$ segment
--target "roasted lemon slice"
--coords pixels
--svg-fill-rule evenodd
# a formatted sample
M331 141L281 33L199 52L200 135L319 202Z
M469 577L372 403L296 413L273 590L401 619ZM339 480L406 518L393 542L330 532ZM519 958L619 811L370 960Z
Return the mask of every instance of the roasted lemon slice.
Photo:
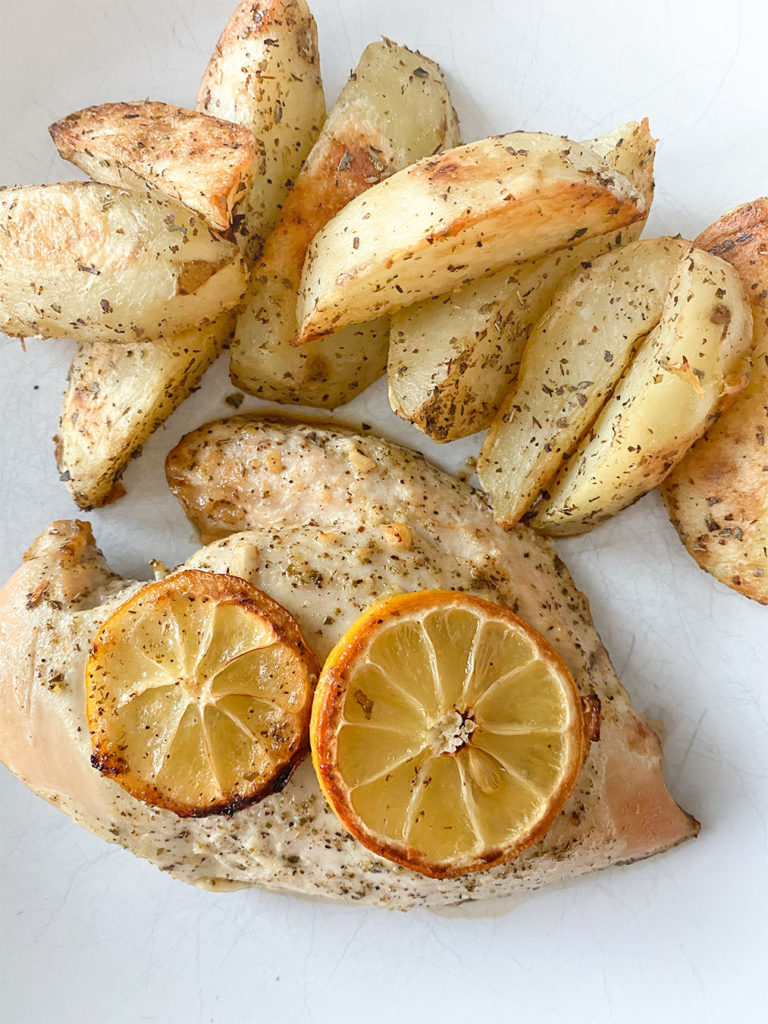
M569 670L542 636L516 615L490 602L455 592L429 591L397 596L377 604L355 622L329 656L322 671L314 699L310 735L314 764L323 792L346 829L376 854L431 877L451 877L486 868L511 858L543 836L563 806L578 777L588 744L587 716Z
M231 812L281 789L308 750L307 735L313 691L319 671L318 662L305 643L295 620L285 609L241 578L188 569L140 589L105 622L95 638L86 669L86 710L93 748L92 763L136 798L186 817Z

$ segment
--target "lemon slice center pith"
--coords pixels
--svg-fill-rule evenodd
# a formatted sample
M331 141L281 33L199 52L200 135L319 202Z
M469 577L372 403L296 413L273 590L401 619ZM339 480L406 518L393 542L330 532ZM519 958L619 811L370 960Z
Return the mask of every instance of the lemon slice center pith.
M443 754L454 754L469 741L475 726L474 720L468 715L462 715L458 710L454 709L445 714L437 721L432 724L427 733L427 745L433 756Z

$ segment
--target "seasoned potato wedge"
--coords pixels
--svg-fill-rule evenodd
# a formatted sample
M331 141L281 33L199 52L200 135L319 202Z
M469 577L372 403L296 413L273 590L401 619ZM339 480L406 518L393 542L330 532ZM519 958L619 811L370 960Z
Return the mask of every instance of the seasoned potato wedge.
M449 442L489 427L504 398L517 377L529 334L550 304L562 280L581 265L622 244L626 234L622 231L594 237L538 259L518 263L452 292L396 312L391 318L388 366L389 404L396 414L410 421L436 442Z
M749 386L694 445L663 482L661 492L673 522L690 554L701 567L731 588L763 604L768 602L768 201L764 198L731 211L701 234L695 243L732 264L739 271L752 303L755 343L752 353L752 370Z
M539 133L518 132L474 142L419 162L385 180L351 202L319 232L311 244L304 264L297 314L301 324L299 341L306 342L351 323L362 322L449 290L510 263L544 255L581 239L619 229L644 217L646 202L629 180L588 147L570 140Z
M267 240L261 260L252 277L252 289L237 321L236 344L231 351L232 380L241 388L266 399L332 408L351 399L385 372L389 332L386 321L347 326L338 333L297 348L291 345L297 335L296 300L304 257L312 237L350 200L413 161L459 143L458 124L440 68L428 59L386 39L368 46L331 112L284 205L279 222Z
M751 313L739 275L727 262L695 248L679 266L657 328L648 335L590 429L555 480L547 486L548 496L536 508L530 524L545 533L569 535L582 532L613 516L663 480L688 449L704 433L719 411L747 385L749 370L749 352L753 341Z
M546 310L561 281L575 269L599 255L640 236L653 197L655 141L646 121L629 123L587 143L638 188L646 203L646 215L626 228L577 243L539 259L512 265L456 290L394 313L391 322L388 374L390 403L393 410L440 443L450 441L487 428L517 375L522 354L531 331Z
M257 174L252 188L236 219L235 232L238 243L252 260L257 258L279 215L279 210L321 128L326 113L320 70L316 25L305 0L242 0L226 24L202 80L197 100L197 110L243 126L253 133L258 145Z
M642 338L662 319L670 281L691 250L690 243L678 239L662 238L634 242L613 253L603 255L564 282L550 308L532 332L523 357L518 378L503 403L483 445L478 463L479 480L491 499L496 519L506 527L512 527L553 479L563 460L575 449L623 372Z
M186 398L218 354L231 329L232 314L226 314L215 322L186 332L169 340L122 345L100 342L79 344L71 368L57 435L55 439L58 468L75 502L84 510L102 506L120 497L124 492L118 481L126 466L153 432Z
M201 214L214 226L223 231L230 226L235 203L250 192L256 173L256 141L251 132L240 126L197 112L158 102L145 101L134 103L109 103L76 112L50 126L49 131L62 157L79 167L94 180L135 191L155 189Z
M246 288L246 268L237 247L220 236L199 216L172 200L137 194L89 181L14 188L0 193L0 329L10 335L131 343L143 339L162 340L210 321L238 304Z

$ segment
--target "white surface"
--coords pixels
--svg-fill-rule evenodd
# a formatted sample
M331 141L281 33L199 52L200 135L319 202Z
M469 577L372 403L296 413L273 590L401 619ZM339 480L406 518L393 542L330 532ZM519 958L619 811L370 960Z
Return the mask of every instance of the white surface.
M0 768L0 1020L11 1022L163 1022L465 1020L468 1014L494 1020L662 1022L762 1019L768 912L766 873L768 780L768 611L718 585L687 557L654 494L598 532L559 546L591 603L603 639L638 708L666 724L667 782L678 801L703 821L701 838L657 859L578 880L567 888L541 893L500 918L460 919L329 906L251 891L216 896L190 889L82 831ZM764 0L729 2L471 0L314 0L327 93L331 103L365 43L383 33L437 59L446 70L466 139L517 128L549 130L582 139L644 114L658 137L657 196L649 232L694 234L728 207L768 192L765 61L768 14ZM0 0L0 183L33 183L75 176L59 160L45 133L49 122L86 104L148 96L192 106L200 75L235 0ZM55 470L52 443L71 346L60 342L31 343L25 356L17 344L0 338L2 365L0 491L0 577L7 578L34 537L50 520L78 514ZM152 440L125 476L128 498L90 517L98 540L118 570L146 575L150 557L176 562L192 551L191 530L164 486L161 460L184 431L229 410L222 397L231 391L223 363L210 372L203 387ZM381 384L339 417L350 423L364 419L457 469L476 443L436 448L389 413Z

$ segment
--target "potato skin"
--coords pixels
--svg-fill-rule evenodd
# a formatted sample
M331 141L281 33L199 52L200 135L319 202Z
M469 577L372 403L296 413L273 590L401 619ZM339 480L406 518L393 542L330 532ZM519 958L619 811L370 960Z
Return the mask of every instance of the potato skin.
M297 334L296 301L304 258L312 237L350 200L416 159L459 143L458 123L440 68L429 59L385 39L368 45L335 105L286 200L277 226L267 239L260 263L254 270L252 288L240 314L231 355L231 373L234 384L267 400L333 408L356 396L384 372L387 357L389 328L385 320L350 326L340 332L298 348L291 346Z
M145 101L132 103L108 103L80 110L51 125L49 131L62 157L79 167L95 181L135 191L153 188L199 213L219 230L226 231L230 225L235 204L252 186L256 171L257 142L252 133L245 128L202 113L158 102Z
M732 209L698 235L694 244L733 265L739 273L745 285L750 303L768 309L768 198L763 197Z
M58 469L73 499L82 510L89 510L110 503L125 494L120 478L131 459L137 456L146 440L182 402L199 383L205 371L218 355L232 328L232 314L226 314L214 323L191 330L169 340L118 346L106 342L80 343L73 359L55 442Z
M634 184L646 201L646 215L622 230L575 243L538 260L512 265L446 294L392 314L388 371L390 405L396 414L408 420L438 443L454 440L488 428L517 375L528 338L565 276L601 254L640 238L655 190L653 172L656 142L646 121L630 122L585 143Z
M315 22L305 0L242 0L227 22L202 79L196 103L197 110L246 127L257 140L257 172L250 193L238 212L235 228L237 242L250 259L256 259L278 219L280 208L324 122L325 108Z
M133 193L97 183L77 182L14 188L0 192L0 329L10 335L61 338L131 344L140 340L161 340L212 321L238 304L246 286L246 266L236 246L215 232L202 218L177 202L154 195Z
M698 565L725 585L760 603L768 604L768 198L762 198L730 211L700 234L695 243L732 264L739 271L752 304L755 337L751 378L746 390L691 449L662 484L660 489L671 519L687 549Z

